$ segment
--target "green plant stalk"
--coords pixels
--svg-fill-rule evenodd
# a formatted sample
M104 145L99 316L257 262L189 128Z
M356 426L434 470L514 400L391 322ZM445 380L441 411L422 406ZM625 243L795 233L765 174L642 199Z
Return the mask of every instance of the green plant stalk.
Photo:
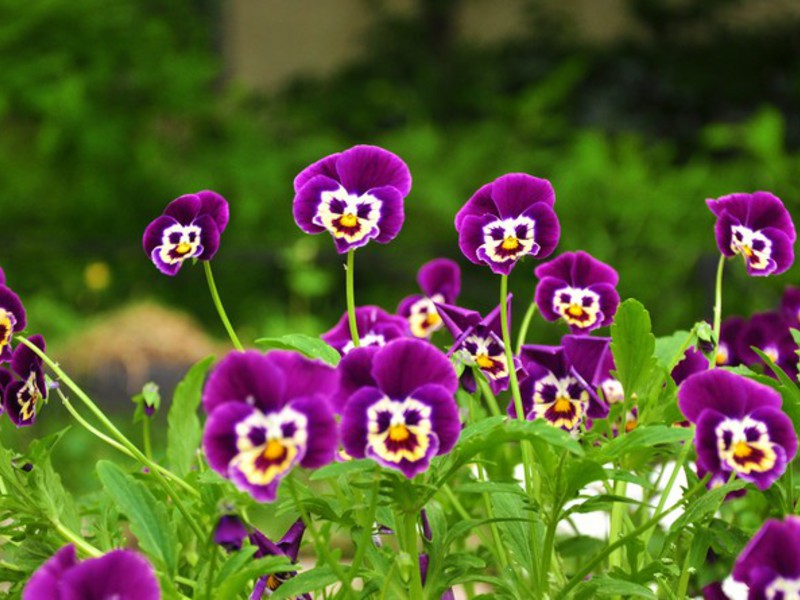
M686 593L688 586L689 578L690 574L689 570L691 553L687 551L682 567L677 589L677 598L687 598L688 596Z
M346 278L346 298L349 326L351 337L354 347L360 347L360 340L358 332L355 309L354 290L354 250L352 249L347 252Z
M60 389L56 389L62 399L62 403L67 410L78 423L99 439L127 456L136 460L136 458L126 447L98 430L81 416ZM161 474L170 479L196 498L200 498L200 493L176 474L155 462L156 468Z
M219 316L236 350L243 351L244 349L228 318L217 289L212 272L210 261L202 261L204 268L207 281L213 302L217 310Z
M218 552L215 551L215 546L213 533L209 540L208 552L210 553L211 557L207 580L206 596L206 600L212 600L212 596L214 577L216 571Z
M724 268L726 257L721 255L718 265L715 284L715 300L713 316L714 324L713 322L714 344L714 352L710 361L710 368L716 368L716 358L718 351L720 339L722 307L722 285Z
M87 555L93 557L98 557L104 555L101 551L89 543L77 534L65 526L56 517L48 517L55 530L65 539L77 547Z
M609 543L613 545L618 540L622 537L623 520L628 506L622 502L615 502L612 509L610 524ZM622 567L623 558L622 553L622 547L618 551L612 552L609 556L609 570L615 567ZM616 480L614 487L614 492L616 496L626 497L627 486L627 482L622 480Z
M417 513L411 512L402 512L402 520L404 532L404 551L408 553L411 559L411 578L409 584L409 594L411 599L424 599L423 587L419 565L419 552L417 542L417 532L416 527Z
M474 518L466 509L452 490L453 489L446 483L441 486L440 490L445 494L455 510L463 520L471 520ZM490 548L492 547L492 542L481 529L476 529L475 532L481 540L483 544Z
M562 506L557 494L550 514L550 518L548 521L543 546L542 563L540 570L543 587L542 588L545 592L549 594L549 583L548 576L552 562L554 552L555 538L556 531ZM561 456L556 474L554 489L559 490L564 465L567 455L566 450Z
M480 389L483 396L486 400L490 411L493 416L502 416L502 413L499 407L496 397L492 391L482 372L476 366L473 370L473 375Z
M179 495L159 471L155 463L146 457L106 416L103 412L89 397L58 365L36 346L22 336L17 336L16 340L28 347L47 364L50 369L66 384L106 428L133 456L137 460L149 469L152 474L168 494L189 525L198 539L204 539L205 537L200 527L184 505Z
M536 312L537 308L536 302L532 301L529 306L524 316L518 335L518 339L516 349L516 354L520 354L521 349L525 342L530 324Z
M150 429L150 418L146 414L142 420L143 424L143 442L144 452L148 459L152 460L151 434Z
M364 520L362 534L356 549L349 572L349 577L351 581L358 576L358 569L359 569L367 548L371 543L372 527L375 521L379 495L380 479L379 475L375 477L375 482L371 489L370 504Z

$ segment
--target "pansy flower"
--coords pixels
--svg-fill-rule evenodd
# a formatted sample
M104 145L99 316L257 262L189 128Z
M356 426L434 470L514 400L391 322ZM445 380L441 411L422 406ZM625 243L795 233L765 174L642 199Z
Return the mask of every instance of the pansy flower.
M12 355L12 346L11 344L13 335L25 329L26 325L26 314L22 303L17 295L8 287L0 282L0 363L6 362L10 360Z
M397 313L407 319L412 335L419 338L429 338L434 332L443 327L443 322L434 304L439 303L454 304L460 291L460 269L457 263L449 259L439 258L428 262L420 268L417 277L418 284L424 295L412 295L402 300L398 306Z
M579 373L576 364L583 369L597 370L605 341L594 338L576 336L569 340L570 354L561 346L526 345L522 347L520 358L528 375L520 384L522 406L527 420L543 418L551 425L569 432L575 431L585 418L603 418L609 414L608 406L599 399L592 383ZM512 401L508 408L509 415L517 419L516 407Z
M535 301L543 317L549 321L565 320L573 333L587 332L611 324L620 301L616 288L618 277L616 270L585 252L580 251L565 253L535 269L535 275L540 279L535 292Z
M143 235L143 247L145 252L159 270L166 275L175 276L186 260L193 259L206 261L211 260L218 250L221 236L229 221L229 207L227 202L222 196L212 191L206 190L191 194L183 195L171 202L160 216L148 225Z
M211 468L260 501L274 501L279 481L297 464L307 468L317 468L332 461L338 444L336 423L328 401L337 388L337 374L334 368L319 361L311 360L297 353L284 351L272 351L266 354L255 351L229 353L213 370L204 388L203 406L208 415L203 438L203 445Z
M790 215L779 198L768 192L759 191L752 194L736 193L706 201L708 207L717 218L715 232L718 248L725 257L742 256L745 262L748 274L755 276L777 275L785 271L792 265L794 258L793 246L796 239L795 228Z
M748 589L748 598L755 600L788 600L800 598L800 517L789 516L783 521L769 519L748 543L737 558L732 571L733 579L747 585Z
M384 346L388 341L407 336L408 324L404 318L390 314L378 306L368 305L355 308L356 324L359 337L360 346ZM346 311L333 328L321 335L321 339L344 355L354 348L349 325L348 313Z
M461 428L458 407L454 399L458 384L456 374L448 358L433 346L420 340L399 338L368 354L369 360L362 361L360 379L365 384L347 399L341 423L343 444L347 453L354 458L371 458L386 467L401 471L406 477L411 478L427 469L433 456L448 453L457 441Z
M696 425L695 439L698 471L702 474L711 473L710 486L722 484L733 474L746 481L754 483L760 490L765 490L781 476L797 452L797 436L790 420L781 410L782 401L779 393L769 387L728 371L715 369L694 374L684 381L678 392L679 407L688 420Z
M763 360L751 349L754 347L760 350L791 376L796 376L798 357L795 351L796 347L786 322L778 312L766 312L754 315L742 326L737 339L737 354L742 362L749 366L763 364ZM772 373L768 368L767 373Z
M157 578L152 567L144 557L137 553L129 550L115 550L97 558L93 558L78 562L74 545L68 545L59 550L34 573L23 589L22 600L160 600L161 594Z
M726 319L721 323L720 336L715 359L716 366L734 366L742 363L738 353L739 341L740 336L743 329L746 324L746 320L742 317L734 316Z
M224 548L229 552L241 550L244 540L248 537L249 533L246 527L240 518L234 514L228 514L220 517L214 530L214 542Z
M692 347L686 350L683 357L673 368L671 372L671 376L676 385L680 386L688 377L696 373L707 370L709 366L709 361L700 350Z
M509 369L502 337L501 313L499 305L483 318L478 312L447 304L436 304L445 325L455 340L447 354L459 356L467 366L477 366L487 378L493 393L498 393L508 388L509 380ZM476 383L471 369L465 369L460 382L466 391L473 393L476 389ZM514 357L514 365L518 372L522 364ZM510 315L511 294L508 298L508 314Z
M780 307L780 311L788 326L796 329L800 329L800 288L796 287L787 287L782 297Z
M328 156L304 169L294 180L293 214L296 223L306 233L317 234L327 231L332 235L338 252L343 253L365 245L372 239L379 243L388 243L397 236L404 222L404 199L411 190L411 176L407 165L395 154L377 146L359 145L342 152Z
M302 519L297 519L289 528L281 539L276 543L272 541L261 532L257 530L250 534L250 542L258 548L253 558L261 558L267 556L286 556L292 563L296 563L299 550L305 529L305 525ZM264 596L268 597L287 580L297 574L293 571L273 573L259 578L250 597L250 600L261 600ZM307 593L296 597L305 600L311 600L311 596Z
M13 352L11 363L11 368L16 378L5 386L3 394L4 409L13 423L18 427L28 426L34 423L42 402L47 398L47 388L41 358L28 347L21 344ZM44 353L46 348L44 338L38 334L30 337L29 341Z
M502 176L478 189L456 215L455 226L459 236L459 246L466 257L475 264L487 264L495 273L508 275L519 259L527 255L537 258L544 258L550 255L556 247L560 234L560 226L553 208L555 201L555 193L549 181L520 173L513 173Z

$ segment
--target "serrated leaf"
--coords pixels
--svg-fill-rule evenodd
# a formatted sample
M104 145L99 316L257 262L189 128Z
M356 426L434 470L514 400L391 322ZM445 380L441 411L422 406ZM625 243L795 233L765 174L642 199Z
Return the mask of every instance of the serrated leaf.
M131 531L137 538L143 551L155 559L171 574L175 573L177 565L177 549L178 543L173 524L168 515L164 504L156 499L145 485L135 479L112 462L103 460L98 462L96 469L103 486L115 502L120 511L128 518Z
M339 362L341 357L338 351L319 338L301 334L288 334L280 337L266 337L255 340L255 344L260 348L265 350L276 349L296 350L310 358L319 359L335 367Z
M167 448L167 460L171 468L178 476L183 477L189 473L201 441L202 433L200 421L197 415L197 411L201 401L203 385L206 375L215 357L210 356L193 365L176 388L168 415Z
M500 522L497 526L510 554L522 567L530 572L532 569L533 561L530 538L530 527L528 523L516 522ZM510 519L524 515L523 500L518 494L494 493L490 497L495 517L499 519Z
M650 315L643 305L635 299L628 299L619 306L611 330L611 349L615 364L616 376L623 388L627 402L634 393L643 393L651 376L656 371L657 363L655 356L655 338L652 333Z

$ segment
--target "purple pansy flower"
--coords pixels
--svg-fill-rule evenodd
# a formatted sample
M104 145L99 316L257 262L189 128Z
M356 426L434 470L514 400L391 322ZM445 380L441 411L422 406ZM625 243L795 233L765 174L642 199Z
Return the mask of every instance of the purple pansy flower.
M569 340L569 354L564 346L524 345L519 356L528 375L520 384L523 409L527 420L543 418L551 425L569 432L575 431L584 418L603 418L608 415L609 409L597 396L594 386L581 375L576 368L576 364L585 365L592 364L591 370L596 372L605 342L599 338L580 337L576 336ZM508 408L509 415L517 419L516 406L511 402Z
M747 321L741 317L735 316L725 319L721 324L720 336L715 359L716 366L732 366L741 364L741 360L738 353L739 339L742 331Z
M553 208L555 201L555 193L549 181L520 173L513 173L504 175L478 189L456 215L455 226L459 236L459 246L466 257L475 264L487 264L495 273L508 275L519 259L526 255L542 258L549 256L556 247L560 234L560 226Z
M755 276L762 276L779 274L785 271L792 265L794 258L793 246L796 239L795 228L790 215L779 198L768 192L756 192L752 194L736 193L706 201L709 208L717 218L715 229L716 240L720 253L729 258L739 254L744 258L748 274Z
M796 287L787 287L782 298L780 308L781 313L789 327L797 329L800 328L800 288Z
M411 190L411 176L407 165L395 154L377 146L359 145L342 152L328 156L304 169L294 180L293 214L296 223L306 233L317 234L327 231L332 235L338 252L343 253L365 245L372 239L380 243L387 243L396 237L404 223L404 199Z
M459 385L454 369L446 356L430 344L414 339L398 339L369 354L370 360L362 362L360 379L365 382L364 386L350 396L345 405L341 425L344 448L352 458L372 458L381 465L401 471L408 479L427 469L433 456L448 453L457 441L461 428L458 407L453 397Z
M737 339L737 354L741 361L749 366L763 363L762 359L751 348L756 347L769 357L775 364L779 366L791 376L796 376L798 357L795 352L796 346L786 323L780 314L776 312L767 312L754 315L742 326ZM772 373L768 368L767 373Z
M423 293L407 297L400 302L396 312L407 319L412 335L419 338L429 338L434 332L443 327L442 320L434 304L438 303L454 304L460 291L460 269L457 263L449 259L439 258L428 262L420 268L417 277L418 284Z
M616 270L585 252L579 251L565 253L535 269L535 275L540 279L535 292L535 301L543 317L549 321L564 319L573 333L587 332L611 324L620 301L616 288L619 279Z
M361 346L384 346L388 341L407 336L408 324L404 318L390 314L378 306L368 305L355 308L356 324ZM321 335L321 339L344 355L354 348L349 326L348 314L345 312L335 326L325 333Z
M211 467L257 500L268 502L274 500L279 482L296 464L309 468L320 467L332 461L338 444L336 423L328 401L337 388L337 374L334 368L319 361L311 360L297 353L285 351L272 351L266 354L255 351L229 353L213 370L203 391L203 406L208 415L203 438L203 445Z
M25 329L26 325L26 314L22 303L17 295L8 287L0 282L0 363L6 362L11 359L12 351L11 343L13 335Z
M143 247L145 252L163 274L175 276L187 259L211 260L219 248L220 237L227 225L229 218L229 207L227 201L214 191L205 190L196 193L181 196L170 203L161 215L148 225L143 236Z
M33 424L42 401L47 398L47 388L41 358L25 345L20 345L14 350L11 361L11 369L18 378L4 385L3 400L4 409L13 423L18 427L28 426ZM30 337L29 341L43 352L46 350L45 341L43 337L37 334Z
M800 598L800 517L789 516L783 521L769 519L743 549L734 565L732 573L734 579L749 586L748 598L752 600L786 600Z
M305 529L305 525L302 519L297 519L278 542L274 543L261 532L256 529L250 536L250 542L258 548L253 558L259 558L267 556L287 556L292 563L296 563L299 550ZM273 573L259 578L250 597L250 600L261 600L264 595L269 596L288 579L294 576L296 571ZM311 596L307 593L297 597L306 600L311 600Z
M675 366L671 372L671 376L676 385L680 386L688 377L696 373L707 370L709 366L709 362L702 352L693 347L686 349L683 357Z
M146 559L137 553L129 550L115 550L100 557L78 562L74 545L69 545L62 548L38 569L26 584L22 594L22 600L130 600L159 600L161 596L159 585L153 569Z
M779 393L769 387L728 371L715 369L694 374L684 381L678 392L680 409L689 421L696 424L695 442L699 474L712 473L711 486L724 483L732 473L744 480L753 483L761 490L766 489L781 476L797 452L797 436L790 420L781 410L782 401Z
M477 366L487 378L493 393L498 393L508 388L509 382L509 371L502 336L501 316L500 305L496 307L483 319L478 312L447 304L437 304L437 309L445 325L453 337L454 343L449 350L448 355L458 354L467 366ZM465 369L461 379L462 386L471 394L476 388L476 383L471 369ZM514 357L514 365L518 372L522 364ZM510 310L512 295L508 295L508 312L510 321Z
M229 552L240 550L244 540L248 537L249 533L245 525L237 515L233 514L220 516L214 531L214 542L224 548Z

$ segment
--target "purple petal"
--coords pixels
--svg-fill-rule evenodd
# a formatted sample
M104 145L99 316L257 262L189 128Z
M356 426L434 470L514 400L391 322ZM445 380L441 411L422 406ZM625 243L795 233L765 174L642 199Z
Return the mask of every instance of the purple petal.
M419 269L417 280L420 288L428 298L438 294L443 296L445 303L452 304L459 294L461 283L460 268L456 262L445 258L437 258L426 263Z
M695 436L695 446L697 454L697 464L703 468L704 472L710 472L715 474L724 472L726 481L730 472L730 468L724 471L720 461L718 443L718 437L716 432L717 426L726 419L725 415L712 409L704 409L700 415L696 425Z
M296 177L294 181L294 189L296 193L312 179L320 175L338 182L339 178L336 168L336 164L341 154L336 153L325 157L303 169Z
M413 398L431 407L433 412L431 418L433 431L437 436L439 441L437 454L444 454L448 452L455 446L461 431L461 423L458 406L454 399L452 392L437 384L429 384L416 389L412 394Z
M116 550L97 558L85 560L64 573L59 585L62 591L62 600L112 599L119 600L160 600L161 592L154 570L147 560L137 553L129 550Z
M501 307L499 303L496 307L481 320L480 325L482 325L502 340ZM509 293L507 296L506 310L507 316L507 323L510 331L511 327L512 303L513 299L513 294Z
M323 192L338 190L341 185L335 180L323 175L316 175L305 183L295 194L292 207L294 219L299 228L308 234L318 234L327 230L322 226L314 223L314 217L316 216Z
M25 586L22 596L22 600L62 600L59 591L59 583L65 573L77 564L76 551L74 545L71 544L63 547L35 571Z
M779 353L780 349L788 344L791 352L793 352L793 343L789 329L781 315L776 312L766 312L753 315L740 329L737 339L736 355L747 365L762 364L762 360L750 347L756 347L766 353ZM779 362L785 357L778 355L776 362Z
M230 552L240 550L243 544L244 539L248 537L248 530L241 520L237 515L223 515L218 521L214 531L214 543L221 546Z
M147 226L144 232L142 241L144 252L150 257L154 250L162 244L163 234L166 229L179 223L173 217L162 215L158 217Z
M788 325L795 328L800 327L800 287L787 287L784 292L781 302L781 313Z
M356 327L363 344L365 338L368 334L379 335L383 337L383 343L404 336L408 328L406 319L388 313L380 307L372 305L356 307ZM319 337L342 354L346 353L344 348L352 344L349 326L349 315L345 312L334 327Z
M606 283L592 285L588 289L591 291L597 293L600 298L599 303L601 311L603 315L603 319L592 327L592 329L610 325L613 321L615 315L620 303L620 297L615 287ZM585 329L578 329L578 331L585 331Z
M201 244L204 250L196 257L200 260L211 260L219 249L220 241L220 232L213 218L208 215L200 215L193 223L200 228Z
M214 221L220 235L224 232L229 221L229 205L226 199L216 192L209 190L204 190L196 193L201 201L201 207L200 212L211 217Z
M776 228L765 228L760 232L772 241L772 248L771 259L775 264L774 268L759 270L751 268L749 262L747 266L748 274L753 276L777 275L786 271L792 266L794 259L793 241L782 231Z
M178 222L183 225L189 225L199 214L203 204L201 198L195 194L186 194L170 202L163 212L163 215L174 218Z
M676 385L679 385L690 376L700 372L705 371L709 368L709 364L708 360L702 352L694 348L688 348L683 357L672 370L671 375Z
M298 518L290 527L278 543L278 547L282 550L283 554L290 558L291 562L296 562L303 535L306 528L302 518Z
M538 252L532 252L531 255L538 259L545 258L552 254L558 244L560 236L560 225L556 214L551 207L543 203L539 203L531 207L525 212L525 216L534 219L535 223L534 238L539 247Z
M316 395L328 398L334 394L338 387L338 374L336 369L320 360L311 359L295 351L272 350L265 356L282 372L285 383L285 387L282 397L286 403L295 398Z
M692 375L684 381L678 393L679 407L688 420L696 423L703 410L711 409L729 417L740 419L756 408L770 406L780 409L782 401L779 393L769 387L728 371L715 369Z
M405 219L403 195L396 188L389 186L385 186L369 190L369 193L382 201L380 211L381 215L377 225L379 232L375 240L377 243L388 243L396 237L401 229Z
M772 519L766 521L758 532L744 548L735 562L732 573L734 579L752 586L755 582L754 572L763 569L768 569L781 576L788 578L797 578L800 574L800 518L793 516L788 516L783 522Z
M380 147L365 145L358 145L347 150L340 155L336 163L336 169L339 175L339 180L349 192L361 195L374 188L389 186L396 188L402 197L407 196L411 188L411 174L406 164L396 155Z
M0 284L0 308L4 309L12 314L16 322L13 329L14 333L22 331L26 328L27 324L26 317L26 312L20 299L16 293L6 286Z
M5 285L6 283L6 278L4 272L2 268L0 268L0 285Z
M375 403L384 398L384 394L380 389L369 387L364 387L351 396L343 412L341 424L342 443L346 452L351 456L358 459L365 457L368 443L368 424L367 409Z
M408 296L402 299L398 305L396 312L399 315L407 318L411 313L411 309L416 303L425 298L425 296L418 294Z
M203 434L203 449L210 466L222 476L228 477L229 466L230 462L238 453L237 442L236 425L255 413L257 409L240 402L228 402L217 406L207 419Z
M11 362L11 368L20 378L27 378L31 371L41 371L42 359L32 350L26 344L20 344L15 350ZM36 334L29 337L27 340L43 352L46 352L46 344L43 336ZM38 382L40 388L44 388L44 379Z
M345 355L340 362L337 368L339 372L339 387L333 401L336 413L341 414L350 397L360 389L364 387L373 387L377 385L372 375L372 364L375 354L379 349L375 346L355 348Z
M769 437L771 441L778 444L785 450L787 463L791 463L797 452L798 444L797 434L791 421L787 415L779 409L771 407L765 407L756 409L750 413L751 418L757 421L763 422L767 427Z
M288 404L291 408L305 415L307 419L308 434L306 452L299 464L306 468L318 468L333 462L338 446L338 427L332 411L328 401L320 396L306 398L300 398Z
M715 237L719 251L726 257L730 258L737 255L732 248L731 244L732 240L732 228L736 225L740 225L740 222L727 212L722 212L719 216L715 224Z
M539 366L552 373L559 378L565 378L569 373L569 367L567 364L564 349L559 346L535 345L523 345L520 354L520 359L522 363L529 372L536 371L535 366Z
M567 283L563 280L548 276L541 279L535 288L534 300L541 314L545 320L552 322L562 319L562 316L553 309L553 302L557 291L565 287ZM537 276L540 274L537 268ZM552 263L545 263L544 266Z
M476 311L466 309L450 304L444 304L436 303L436 308L446 327L453 337L455 339L459 338L465 331L477 325L481 320L480 314Z
M483 228L498 219L493 215L485 215L481 216L471 215L467 215L461 222L458 230L459 238L459 247L466 258L475 264L484 264L484 260L478 256L478 252L484 241Z
M238 489L251 495L256 501L265 503L272 502L276 499L278 487L283 475L278 475L268 484L264 485L251 483L243 472L238 467L230 467L228 476L231 481Z
M280 408L285 404L284 395L286 383L283 373L267 356L252 350L244 352L235 351L230 353L218 363L211 373L203 391L203 406L208 415L218 406L227 402L238 402L257 407L263 412L270 412Z
M540 278L554 277L566 282L573 286L586 287L598 283L605 283L615 286L618 282L619 277L615 269L582 251L563 253L551 261L542 264L535 269L535 275Z
M158 249L154 249L150 257L151 260L159 270L159 271L168 276L175 276L179 271L183 264L183 261L170 264L166 263L160 258Z
M604 337L595 337L572 335L567 335L562 338L561 342L567 361L582 379L588 384L595 387L601 383L606 374L605 369L607 357L610 353L610 338Z
M460 232L463 227L463 223L466 218L470 216L479 217L490 214L496 217L500 215L491 195L493 183L489 183L479 188L457 213L455 219L455 228Z
M458 380L450 360L440 351L430 344L416 339L399 339L391 342L377 352L373 361L373 375L380 389L391 399L402 400L408 397L415 390L426 384L437 384L454 394L458 387Z
M551 183L547 180L538 178L522 173L512 173L501 176L492 183L491 196L501 218L515 218L527 211L532 205L540 203L551 208L555 202L555 193Z

